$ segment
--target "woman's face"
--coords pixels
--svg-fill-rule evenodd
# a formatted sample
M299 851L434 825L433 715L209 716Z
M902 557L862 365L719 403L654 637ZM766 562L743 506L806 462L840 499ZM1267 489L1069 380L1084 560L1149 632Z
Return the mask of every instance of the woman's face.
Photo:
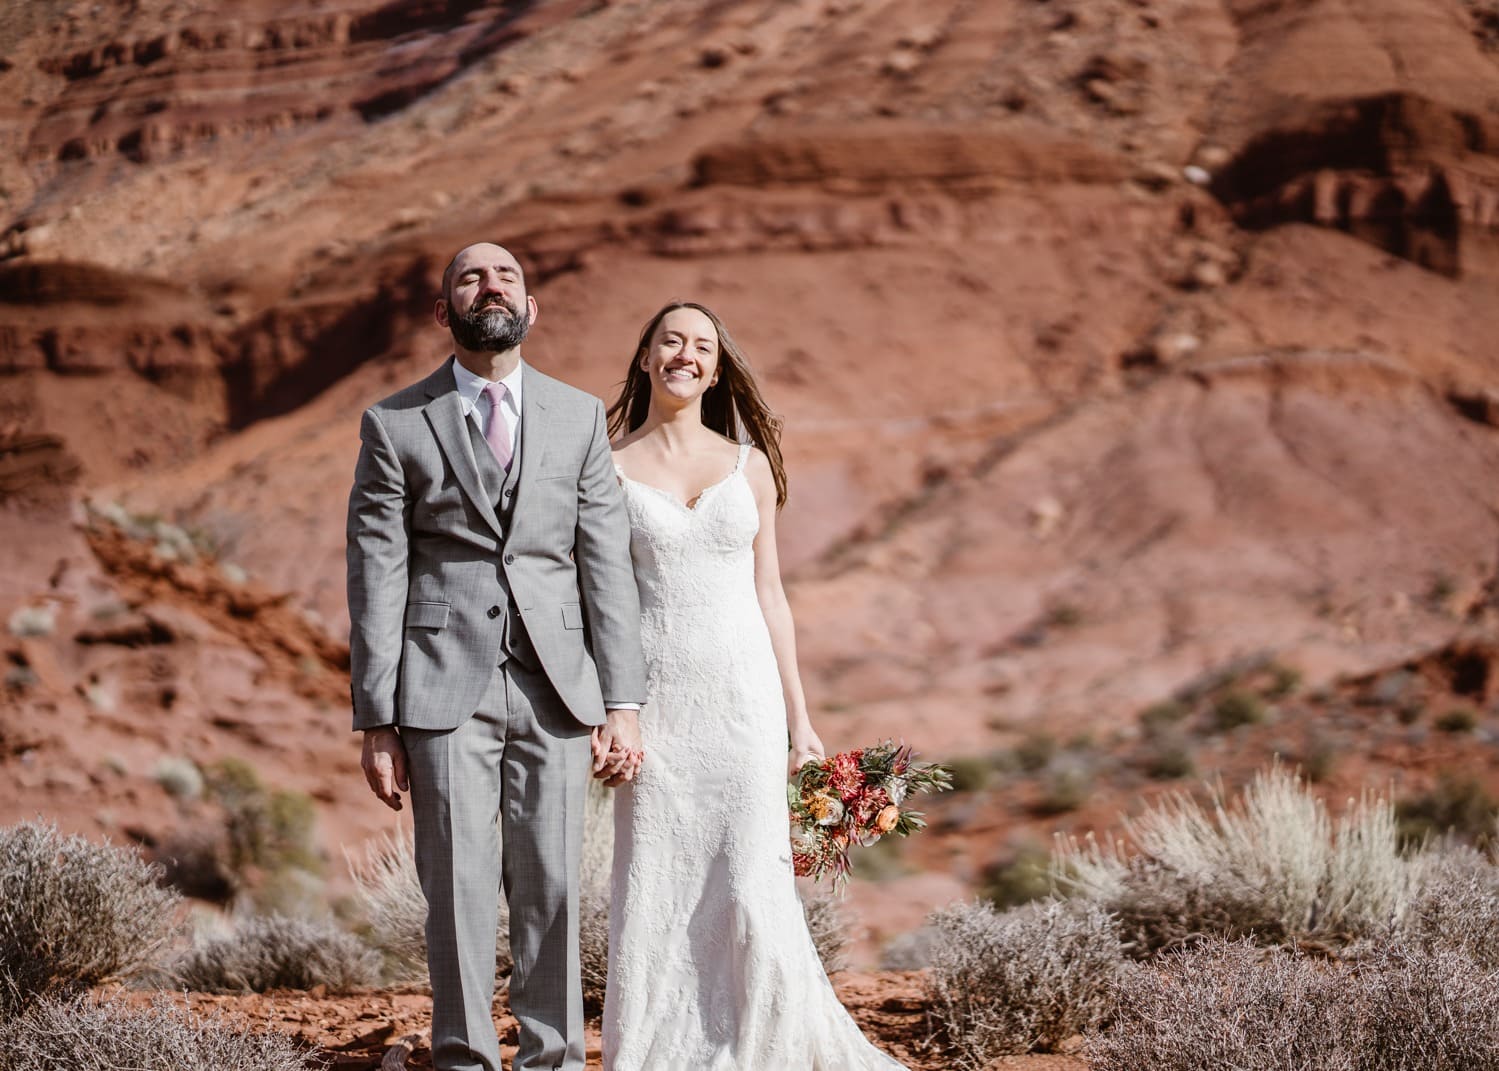
M670 399L680 403L689 403L701 397L717 380L719 349L718 335L712 321L700 311L692 308L677 308L667 313L658 324L641 360L641 366L649 378L652 393L663 401Z

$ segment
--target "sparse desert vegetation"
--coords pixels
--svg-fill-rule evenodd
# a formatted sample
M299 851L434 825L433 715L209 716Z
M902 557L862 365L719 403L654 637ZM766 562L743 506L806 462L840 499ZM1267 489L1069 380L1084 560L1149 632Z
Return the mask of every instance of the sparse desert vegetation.
M175 936L177 896L157 883L157 873L132 850L94 844L82 837L61 835L53 825L26 823L0 831L0 1011L22 1009L38 999L68 996L106 982L127 978L150 968Z
M11 1071L66 1067L71 1071L182 1071L292 1071L308 1065L289 1040L248 1025L200 1018L162 999L144 1007L115 996L90 995L88 989L146 974L159 964L177 933L178 896L158 882L159 873L130 849L98 845L38 823L28 823L0 831L0 1069Z
M284 1035L264 1030L261 1024L200 1015L163 998L143 1007L119 1001L80 996L65 1000L48 999L14 1019L0 1021L0 1071L37 1071L42 1068L78 1071L308 1071L317 1066Z
M1001 913L988 903L956 905L934 915L927 928L890 948L894 963L929 962L930 1007L956 1067L981 1069L998 1054L1052 1050L1066 1036L1081 1032L1093 1071L1325 1068L1377 1071L1400 1068L1499 1068L1499 869L1488 855L1450 840L1403 840L1394 804L1366 794L1337 818L1295 774L1271 766L1233 798L1220 790L1205 804L1179 793L1161 798L1128 823L1121 842L1064 843L1052 863L1052 877L1061 896Z
M1066 844L1058 859L1058 882L1071 893L1098 902L1118 918L1127 948L1139 958L1188 945L1206 935L1255 936L1268 943L1365 935L1401 917L1416 885L1419 866L1401 853L1394 808L1383 799L1367 795L1339 819L1290 772L1276 767L1257 776L1238 799L1228 800L1219 792L1208 807L1181 793L1170 795L1124 827L1131 850L1117 842Z
M958 902L933 914L924 928L887 945L886 967L916 970L944 1066L979 1071L1001 1055L1056 1051L1082 1036L1082 1056L1092 1070L1320 1067L1372 1071L1499 1068L1499 872L1487 849L1432 833L1463 821L1492 830L1493 814L1482 806L1426 806L1429 833L1416 839L1402 832L1401 807L1368 793L1335 815L1295 772L1272 765L1235 795L1219 789L1205 800L1168 792L1126 823L1119 841L1063 841L1052 856L1022 842L986 900ZM99 984L133 976L202 993L313 991L330 995L419 981L425 968L421 931L425 914L408 838L391 835L350 856L362 926L353 932L332 920L248 914L223 933L174 951L178 897L134 850L97 845L28 823L0 834L0 1048L0 1071L24 1066L296 1069L313 1066L303 1045L171 1002L128 1000ZM594 793L581 938L585 1007L597 1016L607 981L607 796ZM838 971L850 937L841 903L815 894L803 901L810 932L828 970ZM497 975L508 971L502 927L497 936ZM1448 787L1441 798L1464 801L1471 794Z
M986 901L956 904L933 915L928 991L933 1014L942 1025L958 1067L978 1071L1000 1054L1054 1050L1061 1041L1106 1022L1113 1008L1115 979L1125 966L1114 921L1104 909L1090 902L1053 900L998 912Z
M337 994L372 986L381 979L381 955L353 935L327 920L316 921L272 915L252 916L239 921L231 933L202 941L171 964L170 974L183 988L200 992L265 992L275 989L308 990L318 988Z
M1111 1026L1087 1039L1086 1050L1092 1071L1214 1071L1227 1067L1252 1071L1304 1068L1386 1071L1420 1068L1435 1071L1488 1071L1499 1066L1499 978L1460 953L1411 950L1391 943L1346 966L1284 948L1267 949L1250 942L1214 938L1193 949L1169 954L1153 965L1133 967L1116 990L1117 1002Z

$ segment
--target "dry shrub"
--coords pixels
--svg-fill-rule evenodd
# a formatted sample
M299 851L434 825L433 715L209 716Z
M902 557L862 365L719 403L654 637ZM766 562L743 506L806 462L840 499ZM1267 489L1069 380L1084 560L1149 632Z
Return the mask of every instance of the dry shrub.
M177 799L188 800L196 799L202 794L204 786L204 778L198 766L189 758L178 756L163 756L156 764L153 775L157 783L170 795Z
M1396 944L1360 966L1355 973L1357 998L1351 1002L1342 995L1344 1014L1356 1012L1361 1030L1358 1067L1372 1071L1499 1071L1499 974L1479 966L1460 952L1411 949Z
M1159 965L1133 968L1117 987L1115 1016L1109 1029L1087 1039L1087 1054L1092 1071L1217 1071L1228 1066L1240 1071L1284 1071L1288 1068L1354 1071L1353 1046L1346 1020L1337 1013L1347 980L1327 964L1289 953L1263 950L1249 941L1229 942L1210 940L1195 950L1164 955Z
M1213 726L1220 731L1228 731L1242 726L1261 723L1266 717L1265 704L1259 696L1253 693L1239 689L1233 689L1221 696L1215 703L1212 710Z
M387 978L394 982L424 982L427 978L427 951L425 929L428 908L416 871L413 841L409 832L399 831L394 834L381 834L357 852L344 852L355 886L355 898L367 924L366 941L384 956ZM580 886L583 899L607 902L613 843L612 790L604 788L601 781L591 781L585 811ZM496 978L508 976L512 966L509 939L508 905L501 896L496 938Z
M1257 776L1239 799L1228 804L1218 792L1209 810L1185 795L1171 795L1125 825L1138 854L1128 858L1118 844L1066 843L1058 854L1055 874L1060 888L1103 905L1117 916L1127 946L1137 957L1187 945L1208 936L1253 936L1264 944L1306 938L1340 941L1384 931L1402 917L1419 877L1419 866L1401 855L1394 809L1382 798L1366 796L1334 823L1323 804L1286 770L1277 766Z
M315 842L316 804L303 792L267 789L252 765L240 759L223 759L206 773L207 791L223 809L228 841L228 867L234 874L242 876L255 871L273 872L295 867L315 874L322 866Z
M216 1016L200 1018L162 998L145 1007L78 996L68 1000L47 999L36 1003L22 1016L0 1024L0 1071L36 1071L41 1068L91 1071L304 1071L312 1066L287 1037L274 1033L253 1033L247 1024L237 1024Z
M986 902L955 904L931 916L934 938L927 984L928 1001L962 1069L980 1069L1000 1054L1053 1050L1062 1041L1082 1031L1095 1028L1110 1016L1116 979L1125 966L1116 929L1108 913L1093 903L1050 901L1029 904L1000 915Z
M817 890L803 897L801 902L809 933L825 971L830 974L847 968L846 952L849 941L848 930L841 907L841 902L836 896Z
M242 921L230 935L210 939L184 954L173 966L172 973L183 986L193 991L221 993L264 992L274 989L308 990L321 985L330 993L343 993L373 985L380 978L381 958L352 935L327 922L277 916L253 916Z
M590 780L585 802L583 847L580 863L580 889L583 896L607 899L609 894L613 860L614 834L614 790L605 787L601 781Z
M145 970L176 933L177 894L157 884L157 872L134 851L93 844L79 836L63 836L53 825L26 823L0 831L0 969L10 980L0 991L0 1009L20 1010L37 997L69 993Z
M1428 860L1420 890L1415 896L1400 926L1398 936L1410 945L1431 952L1446 950L1464 954L1481 967L1499 971L1499 869L1472 849L1456 847L1433 854Z
M1092 1071L1221 1071L1280 1071L1297 1068L1337 1071L1491 1071L1499 1067L1499 979L1460 954L1389 947L1347 966L1282 950L1265 950L1248 941L1228 942L1213 940L1195 949L1164 956L1158 965L1136 967L1118 984L1115 1017L1108 1029L1087 1039L1087 1055Z
M220 904L229 902L234 896L237 877L227 866L226 840L223 828L201 824L178 827L150 846L150 859L162 870L162 881L185 896Z
M1055 890L1051 872L1051 857L1049 852L1039 844L1028 839L1021 839L1010 847L1006 855L985 869L979 895L1001 910L1046 898L1054 894Z
M887 942L881 954L880 967L885 970L919 970L929 967L940 939L938 932L929 924L918 929L898 935Z
M359 855L345 852L355 887L355 897L366 923L366 941L384 957L386 978L394 982L424 982L427 978L427 950L425 930L428 906L416 872L412 836L400 830L394 834L382 834L367 844ZM511 968L508 934L508 911L502 896L496 938L496 977L507 976Z
M1401 799L1394 810L1399 821L1402 844L1413 849L1439 837L1456 837L1483 849L1492 843L1499 814L1499 801L1492 796L1482 782L1472 777L1460 777L1444 772L1432 788L1420 794Z
M579 952L585 1014L591 1019L602 1014L607 987L609 952L609 908L607 899L590 894L582 897L580 903Z

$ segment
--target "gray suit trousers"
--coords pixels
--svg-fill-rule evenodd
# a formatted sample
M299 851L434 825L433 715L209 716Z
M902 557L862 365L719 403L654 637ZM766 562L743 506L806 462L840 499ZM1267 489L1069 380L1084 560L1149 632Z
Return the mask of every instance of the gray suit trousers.
M511 1010L521 1025L515 1071L543 1069L583 1070L585 1055L579 957L579 875L586 790L591 771L589 729L571 715L544 674L527 670L512 659L496 669L475 715L452 730L400 729L408 757L418 875L428 903L427 940L433 1002L432 1051L436 1071L502 1071L492 1012L495 932L501 884L509 906L513 968L509 990Z

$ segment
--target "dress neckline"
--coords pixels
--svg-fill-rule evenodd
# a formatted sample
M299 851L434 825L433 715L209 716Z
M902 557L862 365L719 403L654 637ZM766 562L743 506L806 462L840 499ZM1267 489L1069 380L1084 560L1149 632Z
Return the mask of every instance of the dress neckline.
M750 449L750 443L741 443L734 466L725 476L703 488L685 502L673 492L629 477L617 463L613 464L620 481L651 491L675 504L678 508L690 514L696 514L703 503L706 496L729 482L742 472Z

